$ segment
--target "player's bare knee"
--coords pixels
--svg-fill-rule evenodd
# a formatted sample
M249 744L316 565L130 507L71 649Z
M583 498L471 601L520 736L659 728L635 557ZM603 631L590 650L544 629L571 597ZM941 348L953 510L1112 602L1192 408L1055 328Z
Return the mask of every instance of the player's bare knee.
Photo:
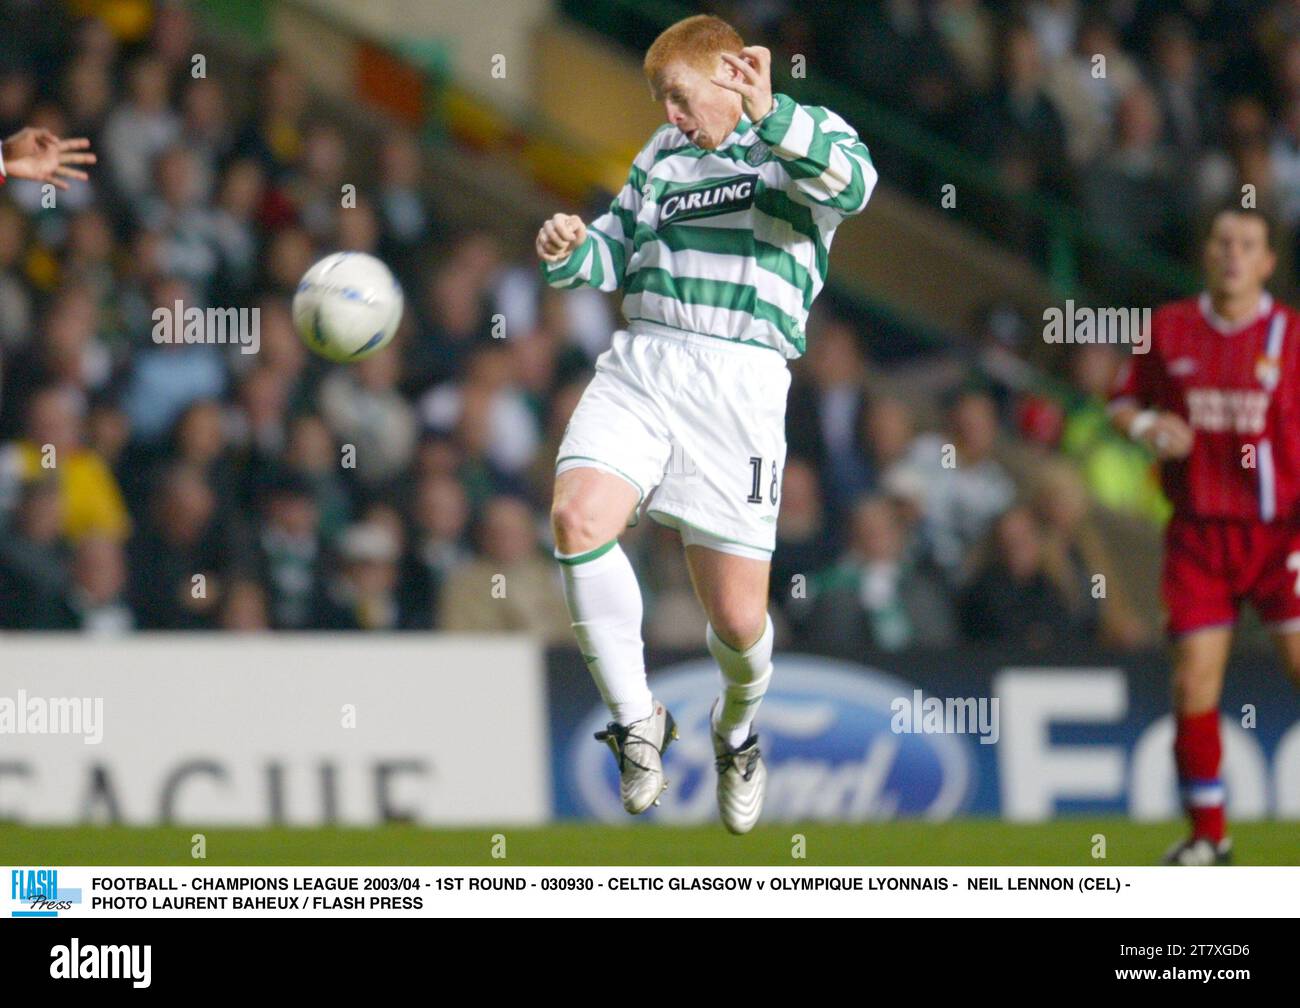
M1218 677L1215 670L1206 664L1189 662L1175 668L1172 683L1173 700L1175 709L1184 714L1198 713L1217 705Z
M599 536L599 528L593 508L578 495L554 501L551 512L552 529L558 549L564 553L575 553L594 548L602 543L595 541Z
M761 607L751 607L725 604L716 607L710 620L715 635L726 645L736 651L745 651L754 645L761 637L766 627L766 610Z

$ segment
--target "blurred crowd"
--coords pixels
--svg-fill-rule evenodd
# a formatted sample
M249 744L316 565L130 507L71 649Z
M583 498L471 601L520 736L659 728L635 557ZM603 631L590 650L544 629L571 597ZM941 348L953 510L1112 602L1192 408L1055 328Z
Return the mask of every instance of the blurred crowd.
M62 7L0 1L7 20L0 60L0 129L7 135L26 123L95 141L93 180L47 202L39 186L13 179L0 190L0 628L88 631L322 629L528 631L556 644L572 642L547 516L557 442L618 320L616 299L592 290L557 292L542 286L531 249L510 247L488 230L458 230L429 194L419 139L405 130L374 124L360 134L318 106L298 69L275 57L252 69L207 54L205 77L194 77L195 27L185 7L162 5L144 37L122 40L100 20L71 18ZM1120 359L1107 345L1074 353L1068 391L1044 398L1021 351L1025 322L1000 309L979 320L970 351L883 368L869 358L860 324L819 304L809 325L809 355L795 364L771 599L786 647L809 641L847 652L974 644L1143 646L1158 636L1154 549L1165 512L1148 457L1106 425L1103 398ZM407 293L407 312L393 347L350 367L332 366L306 351L291 325L290 303L298 278L318 256L342 248L373 252L392 266ZM650 645L700 647L704 629L675 534L644 518L625 535L645 591ZM260 349L153 341L152 310L174 305L257 307ZM1039 25L1028 37L1064 58L1072 33ZM981 4L937 5L980 21Z
M1300 287L1296 243L1300 218L1300 0L829 0L811 5L784 0L734 0L703 5L736 23L746 38L762 38L775 49L774 66L802 53L811 67L962 147L996 169L1009 190L1054 194L1080 209L1098 229L1183 258L1192 254L1198 228L1208 211L1253 184L1256 203L1281 225L1284 266L1279 279L1287 293ZM1040 238L1005 203L983 207L989 226L1007 242L1023 244ZM917 169L904 160L884 166L881 175L902 186ZM910 179L932 199L935 179Z

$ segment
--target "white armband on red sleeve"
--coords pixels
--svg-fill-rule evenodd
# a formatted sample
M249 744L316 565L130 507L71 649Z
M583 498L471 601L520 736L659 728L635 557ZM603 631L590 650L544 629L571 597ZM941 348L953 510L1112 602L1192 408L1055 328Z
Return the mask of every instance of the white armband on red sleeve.
M6 174L4 166L3 153L3 146L0 142L0 184L4 184L6 178Z
M1138 413L1130 423L1128 434L1131 439L1136 440L1141 439L1154 425L1158 417L1158 411L1151 409L1147 409Z

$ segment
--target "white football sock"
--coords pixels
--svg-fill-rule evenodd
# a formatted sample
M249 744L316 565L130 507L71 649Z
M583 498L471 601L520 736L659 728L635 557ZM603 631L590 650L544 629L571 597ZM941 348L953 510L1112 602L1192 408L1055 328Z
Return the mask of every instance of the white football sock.
M708 648L718 663L722 674L723 686L720 703L715 707L713 728L733 749L743 745L749 736L754 715L769 685L773 669L771 661L774 643L774 626L768 614L763 635L744 652L736 651L718 637L709 623L706 634Z
M629 560L616 539L585 554L564 555L556 551L555 556L561 562L566 597L574 631L590 672L615 721L625 726L650 715L653 708L645 670L642 631L643 605L639 584Z

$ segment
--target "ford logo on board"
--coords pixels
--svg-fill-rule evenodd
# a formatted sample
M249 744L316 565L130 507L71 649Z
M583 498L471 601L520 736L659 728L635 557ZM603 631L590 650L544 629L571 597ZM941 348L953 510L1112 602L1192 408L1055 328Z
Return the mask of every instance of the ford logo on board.
M762 822L814 820L852 822L902 817L949 818L963 807L974 787L970 740L953 734L899 734L890 729L895 699L912 697L915 686L862 665L810 656L779 655L772 684L758 712L756 723L769 775ZM643 817L679 824L716 820L715 775L708 725L709 710L720 689L719 671L711 658L671 665L651 677L651 690L671 711L681 734L665 755L665 773L671 783L657 806ZM610 823L630 821L619 800L617 767L608 748L591 737L610 720L603 703L594 708L569 739L564 761L568 788L582 812Z

